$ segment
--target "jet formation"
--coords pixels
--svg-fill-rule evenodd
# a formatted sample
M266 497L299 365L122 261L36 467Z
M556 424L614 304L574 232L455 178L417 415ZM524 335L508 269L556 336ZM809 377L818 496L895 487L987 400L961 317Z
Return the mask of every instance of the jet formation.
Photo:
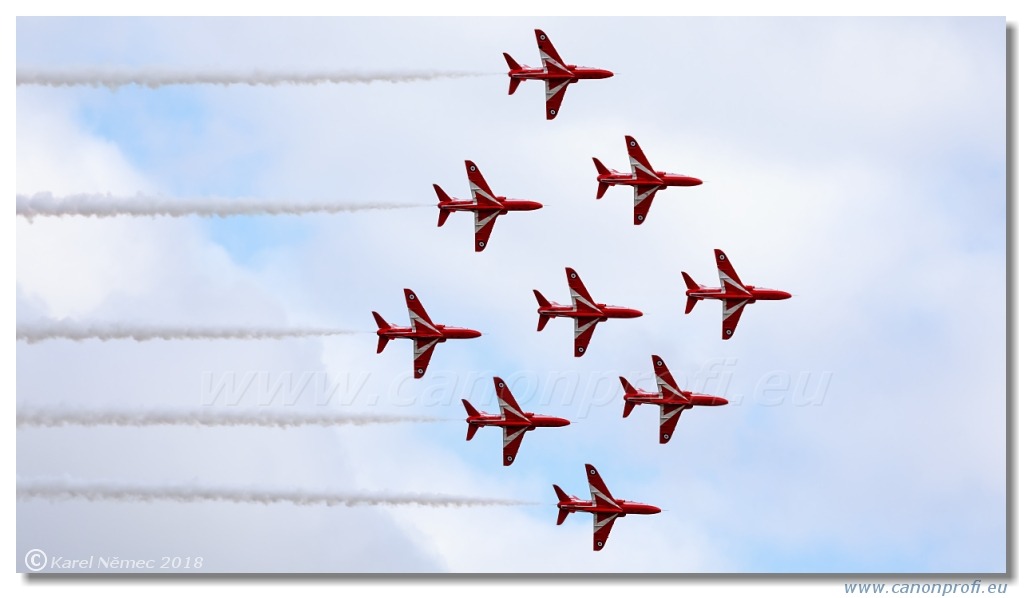
M498 218L511 212L534 211L544 207L540 202L527 199L512 199L494 194L475 162L464 160L471 195L469 199L451 198L438 184L433 185L438 201L438 227L442 227L453 212L471 212L474 220L474 252L485 251ZM690 187L704 184L699 178L654 169L634 136L624 136L631 170L623 173L606 167L597 157L591 158L597 170L597 200L602 199L610 187L620 185L633 187L633 225L646 222L657 193L670 187ZM680 388L661 356L651 355L658 390L650 391L635 388L625 377L619 377L624 393L622 418L627 418L638 405L656 405L659 410L659 444L669 443L684 411L697 407L721 406L730 403L726 398ZM479 411L466 399L461 400L466 411L466 441L471 441L482 427L498 427L502 433L502 466L513 465L527 432L542 428L566 427L571 423L565 418L533 413L523 410L502 378L493 377L500 413L492 414ZM595 302L574 268L565 268L572 305L561 305L548 301L538 290L533 291L538 304L538 333L554 318L571 318L574 325L573 356L584 356L598 324L607 320L642 317L641 310ZM541 59L541 67L520 66L507 52L503 55L509 67L509 96L514 93L523 80L541 80L545 85L547 121L557 117L567 89L572 84L585 79L601 79L613 76L611 71L573 65L563 61L544 31L534 30ZM784 291L744 285L723 250L714 249L721 287L699 286L686 272L681 272L686 286L685 314L689 314L700 300L711 299L722 300L722 340L731 339L745 307L758 301L789 299L791 295ZM600 551L605 547L615 520L630 514L660 514L658 506L614 498L593 465L585 465L591 500L569 495L555 484L559 526L574 512L586 512L594 515L593 550ZM392 338L408 338L414 342L413 377L423 378L436 345L451 339L478 338L482 333L472 329L434 324L411 289L404 290L411 326L403 327L388 323L376 312L372 312L378 327L378 354Z

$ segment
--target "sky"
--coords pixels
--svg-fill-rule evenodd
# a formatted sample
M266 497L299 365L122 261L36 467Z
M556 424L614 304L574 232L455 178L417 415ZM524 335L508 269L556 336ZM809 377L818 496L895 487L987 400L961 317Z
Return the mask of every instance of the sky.
M313 327L346 329L353 334L285 340L17 342L17 410L250 411L434 417L442 421L323 428L77 427L17 429L17 482L56 480L163 487L442 494L523 501L530 505L481 507L358 507L31 499L17 502L17 568L33 548L70 558L202 556L203 572L366 573L999 573L1006 570L1006 24L1002 18L543 18L322 19L18 18L17 69L176 71L460 71L476 75L399 83L250 86L16 87L16 194L78 194L411 204L417 207L324 215L215 218L17 218L16 305L18 326L53 321L150 326ZM497 194L543 202L543 210L500 217L486 252L473 253L470 216L456 213L438 229L431 183L466 198L464 160L473 159ZM414 288L435 322L480 329L484 337L440 345L423 380L412 380L409 341L394 341L378 356L371 309L403 325L402 288ZM615 77L571 86L556 120L544 121L541 83L527 81L509 98L502 52L536 66L533 28L543 28L567 62L613 70ZM658 445L656 409L642 405L624 420L618 376L652 389L651 354L663 356L681 386L728 397L728 406L687 411L669 445ZM529 432L513 467L501 467L499 432L486 428L466 443L461 398L495 413L492 376L502 376L524 409L571 419L567 428ZM573 358L570 325L558 319L537 333L534 290L567 304L566 266L574 267L596 300L642 309L642 319L601 323L584 358ZM632 226L629 188L614 187L598 202L592 156L618 171L629 168L623 135L635 136L656 168L702 178L703 186L661 191L644 226ZM734 338L721 341L719 305L705 300L686 316L682 270L707 286L717 283L712 249L724 249L745 283L787 290L793 299L748 306ZM552 483L585 498L584 462L595 464L616 497L657 504L664 513L619 520L604 551L591 551L591 516L577 513L558 527Z

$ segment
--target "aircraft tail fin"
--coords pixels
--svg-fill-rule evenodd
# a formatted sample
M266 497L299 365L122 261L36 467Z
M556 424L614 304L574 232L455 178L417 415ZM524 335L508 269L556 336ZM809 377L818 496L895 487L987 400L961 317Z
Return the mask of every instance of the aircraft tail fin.
M688 290L700 290L700 285L695 282L685 271L681 273Z
M392 338L377 334L377 352L380 353L387 346L387 342ZM391 327L380 313L374 312L374 318L377 323L377 328L382 328L386 329Z
M601 181L599 177L610 174L610 171L595 157L593 160L598 172L598 182L599 184L596 198L601 199L609 187L608 183Z
M515 78L511 76L511 72L520 70L523 68L507 53L502 53L510 70L510 78L508 95L513 95L521 82L521 79Z
M625 402L623 413L624 418L629 416L636 404L636 403L630 401L625 397L631 394L636 394L636 390L625 378L620 376L620 382L626 395L623 397Z
M439 185L435 184L433 186L436 194L439 200L438 206L439 210L438 222L437 226L439 227L443 226L451 212L446 206L452 202L452 199L443 191Z
M546 308L551 306L551 304L539 291L535 290L534 291L535 296L539 304L540 308ZM551 317L544 314L539 314L539 318L537 330L542 331Z
M502 53L508 65L511 70L519 70L522 68L520 64L515 61L508 53Z
M468 426L466 440L470 441L481 426L478 424L468 422ZM468 416L473 417L479 416L480 414L467 400L463 399L462 401Z
M569 495L562 490L558 485L553 484L553 488L560 503L561 502L565 502L570 500Z

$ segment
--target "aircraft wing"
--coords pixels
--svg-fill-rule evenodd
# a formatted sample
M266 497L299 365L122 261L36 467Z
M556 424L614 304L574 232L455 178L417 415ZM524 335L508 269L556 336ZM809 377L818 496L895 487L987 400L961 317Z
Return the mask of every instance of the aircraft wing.
M427 368L434 349L439 341L439 338L414 338L414 360L413 364L414 370L414 378L420 378L424 375Z
M475 238L475 252L483 251L486 247L494 226L500 213L500 208L493 210L474 210Z
M681 390L671 374L662 358L656 355L652 355L652 360L657 384L660 392L663 398L673 399L690 402L689 395Z
M598 507L621 509L618 505L594 466L590 464L586 464L585 466L592 499Z
M611 513L594 513L594 523L593 546L593 550L598 551L602 549L606 544L614 523L619 514Z
M501 378L495 377L494 382L502 417L506 420L527 423L530 421L518 404L505 383Z
M627 151L630 161L632 172L635 178L641 181L646 180L661 182L660 178L646 157L639 145L633 137L626 135L626 141Z
M737 326L745 306L750 301L746 299L728 299L723 301L722 338L726 340L732 337Z
M634 186L634 224L639 225L644 222L653 203L654 196L660 188L660 185L641 185Z
M506 427L502 427L503 435L503 465L507 466L513 463L527 430L527 427L518 427L512 428Z
M582 317L578 317L574 319L575 350L574 354L578 357L583 355L586 351L600 318Z
M543 31L536 29L535 34L540 54L541 63L546 72L556 72L565 74L571 76L572 72L568 68L565 63L560 57L552 43L548 37Z
M484 205L492 205L497 208L500 208L502 204L497 199L489 187L482 175L478 167L471 160L466 160L465 162L472 198L478 203Z
M571 83L571 79L555 79L557 80L545 79L546 105L546 114L547 120L551 120L556 117L566 91Z
M404 289L407 306L409 312L410 322L414 331L419 332L425 330L431 331L440 334L440 332L434 324L425 310L414 292L409 289Z
M582 282L574 269L566 267L567 278L574 309L578 311L589 312L593 312L596 316L602 313Z
M686 409L686 405L670 405L662 404L660 414L660 443L665 444L671 439L682 412Z
M715 249L715 253L719 276L723 290L737 291L750 295L750 291L746 289L725 253L719 249Z

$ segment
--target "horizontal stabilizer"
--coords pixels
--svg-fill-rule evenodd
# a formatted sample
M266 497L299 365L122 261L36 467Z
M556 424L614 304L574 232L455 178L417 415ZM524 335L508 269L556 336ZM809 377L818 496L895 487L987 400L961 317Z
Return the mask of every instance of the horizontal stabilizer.
M624 418L628 417L632 411L636 404L636 403L632 402L627 399L624 404L623 417Z
M481 427L477 424L469 423L467 433L466 440L469 441L472 439L477 431Z
M543 330L548 322L551 318L549 316L541 314L539 317L537 330L538 332Z
M694 297L688 297L684 314L689 314L693 309L697 303L698 299Z
M551 303L537 290L533 290L534 293L540 307L545 308L551 307Z
M467 412L467 416L476 417L480 415L480 413L465 399L463 399L462 402Z
M569 513L568 510L559 509L556 522L556 525L561 525L566 519Z
M378 327L379 328L390 328L391 326L378 312L374 311L372 313Z
M625 393L630 394L636 394L636 389L632 386L630 382L623 377L620 376L619 379Z
M519 70L522 68L520 64L515 61L508 53L502 53L511 71L512 70Z
M385 336L378 336L377 354L382 353L385 348L389 342L390 338Z

